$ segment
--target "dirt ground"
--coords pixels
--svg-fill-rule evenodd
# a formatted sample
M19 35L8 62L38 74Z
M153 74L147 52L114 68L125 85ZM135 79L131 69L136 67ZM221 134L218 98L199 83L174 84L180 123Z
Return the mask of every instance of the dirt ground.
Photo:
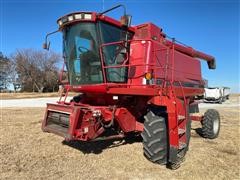
M115 141L84 143L76 143L66 144L61 137L51 134L41 132L41 123L44 113L44 108L1 108L0 131L0 179L98 179L240 179L240 163L239 159L240 135L240 118L239 120L240 111L239 107L217 107L221 115L221 131L218 139L212 140L207 140L200 137L195 131L200 125L196 122L192 123L192 136L190 144L190 149L186 156L186 160L178 170L172 171L162 166L157 165L150 162L144 158L142 150L142 144L138 141L127 143ZM239 96L232 96L230 100L233 104L239 101Z

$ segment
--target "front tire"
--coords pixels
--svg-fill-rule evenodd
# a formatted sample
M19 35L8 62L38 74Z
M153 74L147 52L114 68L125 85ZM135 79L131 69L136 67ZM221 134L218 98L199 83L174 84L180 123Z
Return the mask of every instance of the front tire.
M144 130L141 135L143 139L143 149L145 157L149 160L155 163L165 165L163 164L167 164L168 152L168 144L167 131L166 118L160 115L158 115L157 109L151 108L149 112L144 116L145 121L144 122Z
M220 130L220 116L217 110L213 109L208 109L204 114L204 115L203 119L201 123L202 123L202 135L204 138L213 139L217 138L219 134Z

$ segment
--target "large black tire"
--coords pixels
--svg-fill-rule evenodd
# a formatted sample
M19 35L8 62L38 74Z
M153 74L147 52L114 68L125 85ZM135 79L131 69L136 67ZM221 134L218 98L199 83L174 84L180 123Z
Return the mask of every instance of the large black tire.
M213 109L208 109L204 114L203 120L201 121L202 125L202 136L205 138L214 139L218 137L220 130L220 116L217 110Z
M229 100L229 95L228 96L227 94L226 99Z
M141 135L142 135L143 141L143 149L145 157L149 160L155 163L160 164L167 164L168 152L168 142L167 129L166 120L163 116L159 115L159 113L155 108L151 108L149 112L143 117L145 118L144 125L144 130Z

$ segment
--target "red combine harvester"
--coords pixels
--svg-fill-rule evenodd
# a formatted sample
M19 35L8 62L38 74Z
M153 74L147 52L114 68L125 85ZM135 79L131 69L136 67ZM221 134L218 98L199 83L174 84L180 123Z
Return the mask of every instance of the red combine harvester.
M151 23L131 26L131 16L127 15L124 5L119 5L101 13L89 12L78 12L69 14L58 19L59 30L47 35L44 48L49 50L48 36L59 31L63 33L63 51L64 63L66 67L68 80L63 83L66 93L56 104L48 104L42 126L42 131L53 133L64 137L66 141L78 140L83 141L103 140L126 137L133 134L142 136L144 156L151 161L159 164L163 164L172 169L178 168L183 160L188 149L191 132L191 120L201 121L202 127L202 137L213 139L219 135L220 121L219 113L213 109L207 110L204 115L199 115L198 104L195 100L195 96L204 95L204 81L201 75L200 59L207 61L209 69L215 69L215 59L211 56L179 43L172 39L167 38L162 29ZM106 16L106 13L120 7L124 7L124 14L119 21ZM78 96L73 97L71 101L67 101L67 96L69 91L79 92Z

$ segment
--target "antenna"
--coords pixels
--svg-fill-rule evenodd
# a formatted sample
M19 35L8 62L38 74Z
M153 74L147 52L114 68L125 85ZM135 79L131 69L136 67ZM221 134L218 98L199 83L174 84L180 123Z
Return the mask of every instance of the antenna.
M126 14L126 7L123 5L119 4L119 5L113 7L109 9L98 14L100 16L107 13L120 7L122 7L124 11L124 17Z

